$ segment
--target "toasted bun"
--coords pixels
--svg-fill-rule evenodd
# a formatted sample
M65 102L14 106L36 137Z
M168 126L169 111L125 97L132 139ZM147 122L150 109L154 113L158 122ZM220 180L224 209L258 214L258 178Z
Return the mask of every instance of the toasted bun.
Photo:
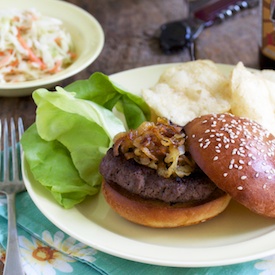
M229 195L223 193L220 197L206 203L195 206L179 203L175 204L172 206L168 203L155 200L144 199L127 191L116 184L112 182L107 182L103 179L102 190L106 200L113 210L126 219L132 222L143 225L156 228L168 228L184 226L200 223L214 217L222 212L227 206L231 198Z
M238 117L228 114L221 114L217 115L206 115L195 119L189 123L184 127L188 137L187 141L187 145L192 156L197 164L204 172L218 187L226 192L233 198L251 210L259 214L270 217L275 217L275 141L274 136L257 123L245 118Z

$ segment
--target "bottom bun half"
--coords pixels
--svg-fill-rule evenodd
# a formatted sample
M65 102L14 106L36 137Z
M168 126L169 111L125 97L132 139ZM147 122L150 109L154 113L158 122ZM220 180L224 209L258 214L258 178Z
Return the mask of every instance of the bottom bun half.
M203 222L216 216L225 210L229 203L231 198L228 194L223 194L217 198L207 202L196 205L181 203L171 204L156 200L145 199L137 195L135 195L122 188L117 184L103 180L102 189L103 194L107 202L114 211L124 218L135 223L155 228L171 228L191 225Z

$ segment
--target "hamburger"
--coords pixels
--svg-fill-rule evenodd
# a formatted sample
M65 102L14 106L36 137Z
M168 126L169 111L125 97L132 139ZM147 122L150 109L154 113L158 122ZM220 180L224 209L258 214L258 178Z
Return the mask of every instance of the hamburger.
M136 130L120 134L115 138L114 145L107 153L100 164L100 171L103 177L102 190L107 203L120 215L130 221L150 227L167 228L191 225L203 222L218 215L225 210L232 198L254 212L267 217L275 218L275 140L274 136L257 123L249 119L235 116L231 114L210 114L196 118L183 127L174 124L163 118L158 118L157 123L145 122Z
M144 122L138 129L119 134L115 137L114 144L103 159L100 166L100 171L103 177L102 191L107 202L118 214L130 221L147 226L161 228L167 228L191 225L208 220L221 213L227 206L231 198L228 194L219 188L196 164L186 148L187 137L183 127L174 124L163 118L158 118L157 122Z

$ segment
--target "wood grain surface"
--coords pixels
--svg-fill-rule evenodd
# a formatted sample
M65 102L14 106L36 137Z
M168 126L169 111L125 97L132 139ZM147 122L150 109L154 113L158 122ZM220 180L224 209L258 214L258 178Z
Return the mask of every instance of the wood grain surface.
M169 21L181 19L187 15L187 10L182 0L172 0L168 1L162 0L140 0L134 1L122 0L118 1L112 0L70 0L70 2L83 8L92 14L101 24L105 34L105 44L103 50L97 60L85 70L73 77L61 83L62 86L67 84L77 79L83 79L88 78L94 71L99 71L109 75L121 71L138 67L155 64L190 61L189 52L186 50L176 54L166 55L159 49L158 33L160 25ZM227 20L221 24L216 25L204 30L197 40L196 45L196 52L197 58L203 59L207 58L220 63L235 64L239 61L243 61L246 66L258 68L258 48L259 26L258 9L254 8L253 10L245 11L233 18ZM35 111L36 107L30 95L26 97L0 97L0 118L22 116L26 127L30 126L35 120Z

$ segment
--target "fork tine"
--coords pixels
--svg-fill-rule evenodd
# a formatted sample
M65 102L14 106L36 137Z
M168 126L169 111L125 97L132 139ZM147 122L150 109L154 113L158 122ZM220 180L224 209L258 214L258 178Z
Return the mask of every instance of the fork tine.
M24 128L23 121L21 117L19 117L18 120L18 128L19 134L19 138L20 140L24 132Z
M16 150L17 154L17 170L18 170L16 174L14 175L19 175L16 177L20 180L22 179L21 162L22 155L23 151L21 143L21 138L24 132L24 128L23 121L21 117L19 117L17 122L18 134L19 150ZM18 148L16 143L15 145L16 149Z
M8 132L8 124L6 118L4 121L3 138L3 163L4 179L3 179L4 181L9 179L9 149Z
M21 140L21 138L24 132L24 126L23 121L21 117L19 117L18 120L18 129L19 139L19 143ZM22 156L22 147L20 142L19 146L20 144L20 153Z
M14 120L12 117L10 120L10 126L11 142L12 166L12 170L13 180L17 180L19 179L18 168L18 163L17 159L18 159L17 155L16 138L16 132L15 127Z

